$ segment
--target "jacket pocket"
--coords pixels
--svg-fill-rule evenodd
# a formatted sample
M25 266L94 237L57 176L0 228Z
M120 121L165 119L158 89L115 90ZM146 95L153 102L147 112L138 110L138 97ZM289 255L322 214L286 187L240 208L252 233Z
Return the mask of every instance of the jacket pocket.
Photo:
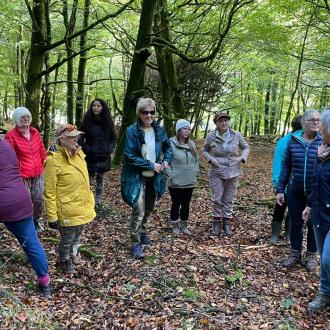
M182 187L189 186L196 186L197 182L198 168L198 163L195 164L186 166L177 166L173 168L170 179L170 185Z
M60 199L61 207L61 213L64 218L69 218L67 219L73 218L80 215L83 211L84 203L83 204L84 195L86 196L84 193L79 190L74 191L74 192L61 197Z

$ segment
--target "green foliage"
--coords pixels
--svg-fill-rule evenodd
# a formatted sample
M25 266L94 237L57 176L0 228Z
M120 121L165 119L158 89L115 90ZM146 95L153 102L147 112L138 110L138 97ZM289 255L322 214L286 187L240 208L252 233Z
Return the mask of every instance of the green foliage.
M243 272L239 269L237 269L233 275L227 275L226 274L225 279L227 283L227 284L231 285L237 282L240 282L243 278L244 276Z

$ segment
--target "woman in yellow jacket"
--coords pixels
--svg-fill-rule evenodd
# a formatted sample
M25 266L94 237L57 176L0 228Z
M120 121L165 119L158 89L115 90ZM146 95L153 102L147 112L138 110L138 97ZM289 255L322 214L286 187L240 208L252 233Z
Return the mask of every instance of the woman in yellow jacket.
M79 131L73 125L68 124L64 125L60 125L56 131L57 142L58 144L51 147L46 160L45 171L45 187L44 191L46 214L50 228L59 229L61 238L58 249L59 253L59 264L63 273L74 273L73 263L77 253L79 241L85 224L91 222L95 216L94 205L94 198L90 188L89 177L86 163L84 159L85 155L78 144L78 136L83 133Z

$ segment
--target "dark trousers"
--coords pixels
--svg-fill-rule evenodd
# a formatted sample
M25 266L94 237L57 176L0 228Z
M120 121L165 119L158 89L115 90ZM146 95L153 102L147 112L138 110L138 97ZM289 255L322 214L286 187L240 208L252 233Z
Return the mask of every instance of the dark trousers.
M182 221L187 221L189 217L189 210L192 193L194 188L173 188L169 187L169 191L171 196L172 203L171 207L170 216L172 221L175 221L179 219L179 215Z
M302 218L302 213L307 203L307 197L302 194L293 193L288 190L287 195L288 210L290 221L290 236L291 246L293 250L302 251L303 235L303 231L304 221ZM317 251L316 243L313 228L311 221L307 222L307 251L313 253Z
M60 242L58 248L60 261L69 260L71 256L76 256L78 252L78 247L82 233L83 233L84 225L77 225L79 226L61 227L59 228L61 237L60 238Z
M282 223L284 218L285 213L287 205L287 204L286 200L284 204L283 202L283 205L278 205L280 204L275 203L275 206L273 216L273 222L277 222ZM288 213L286 217L286 223L288 220Z

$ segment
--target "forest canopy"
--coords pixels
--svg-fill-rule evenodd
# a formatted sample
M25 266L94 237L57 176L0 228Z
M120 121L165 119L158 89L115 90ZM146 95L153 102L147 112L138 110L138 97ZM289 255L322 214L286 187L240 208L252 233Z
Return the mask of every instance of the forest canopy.
M230 0L219 1L161 0L100 1L90 0L54 1L50 0L22 0L1 3L0 59L1 65L0 104L0 126L4 127L14 107L25 105L33 114L33 123L43 134L46 145L53 127L61 121L79 124L92 99L99 97L108 101L122 138L127 126L135 120L135 103L140 96L150 96L156 99L160 119L164 119L166 128L170 133L177 118L186 118L192 122L195 136L208 130L213 113L217 111L227 111L231 114L234 127L246 135L281 134L289 130L290 121L294 115L308 108L324 109L328 107L329 97L329 32L330 8L327 0Z

